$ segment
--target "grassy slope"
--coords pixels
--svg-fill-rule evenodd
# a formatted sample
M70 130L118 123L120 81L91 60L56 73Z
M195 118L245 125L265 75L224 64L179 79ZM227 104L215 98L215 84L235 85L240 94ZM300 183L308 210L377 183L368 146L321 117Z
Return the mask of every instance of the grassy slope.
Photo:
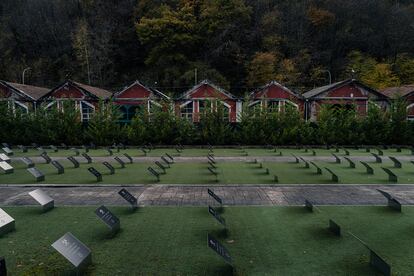
M388 167L399 176L399 183L414 183L414 165L404 161L402 169L394 169L391 163L371 164L375 171L374 175L366 174L365 168L359 162L354 170L350 168L345 160L342 164L336 164L332 162L315 162L324 170L322 175L316 175L316 169L312 166L308 169L304 169L304 164L267 162L263 163L263 168L259 168L259 164L255 164L243 162L236 163L230 162L221 162L217 163L219 175L219 184L273 184L273 175L279 176L279 183L285 184L300 183L298 184L317 183L325 184L332 183L330 174L322 168L328 167L338 175L341 183L388 183L388 176L380 167ZM100 163L88 164L81 164L80 168L74 169L69 161L65 160L61 162L66 169L64 175L58 175L56 169L50 164L38 164L37 166L46 176L46 183L69 184L96 184L96 178L88 172L87 168L93 166L103 174L103 184L146 184L155 183L155 179L147 170L148 165L157 168L153 163L143 163L127 164L123 170L115 161L111 162L116 169L116 175L109 175L108 169ZM215 184L215 177L211 175L207 168L207 161L203 163L177 163L167 170L167 174L161 176L161 183L172 184ZM11 175L0 174L0 183L23 184L33 183L34 179L20 161L14 161L15 172ZM265 168L269 168L269 176L265 172Z
M69 267L63 258L49 246L53 242L67 231L71 232L92 249L93 255L93 264L89 272L98 275L129 275L133 272L148 275L211 275L223 272L223 261L206 246L206 232L218 233L220 228L205 208L167 208L157 207L145 208L135 213L131 213L124 207L111 208L121 219L122 230L113 238L108 237L106 228L95 216L92 207L61 207L42 215L36 208L18 207L7 207L6 211L16 218L17 231L0 238L0 255L6 256L9 270L17 275L32 274L36 272L49 274ZM299 207L234 207L226 209L224 215L229 225L230 235L226 240L222 240L233 256L239 275L374 275L373 271L368 265L368 251L347 233L339 239L327 231L328 218L332 218L343 227L343 232L352 231L366 242L391 264L395 275L407 275L414 271L413 208L405 207L403 214L394 213L383 207L322 207L322 212L312 214Z

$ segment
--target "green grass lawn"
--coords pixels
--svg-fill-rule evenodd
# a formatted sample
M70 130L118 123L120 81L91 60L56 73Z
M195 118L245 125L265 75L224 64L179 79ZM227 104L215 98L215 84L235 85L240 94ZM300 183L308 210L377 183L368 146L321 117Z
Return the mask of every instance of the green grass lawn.
M291 162L264 162L260 168L260 163L256 164L244 162L217 162L218 181L208 170L208 166L207 162L179 163L173 164L171 168L167 170L167 174L161 176L160 184L275 184L274 175L278 176L280 184L327 184L332 183L331 176L324 168L330 168L339 178L339 183L350 184L384 184L389 183L388 176L380 167L390 168L398 177L398 183L414 183L414 165L409 162L403 162L403 168L393 168L392 162L386 162L381 164L369 163L374 169L374 175L367 174L364 166L357 162L355 169L351 169L345 161L340 165L333 162L314 162L324 170L322 175L316 174L316 170L311 164L309 169L305 168L303 162L298 164ZM68 160L61 161L65 168L65 174L58 175L56 169L50 164L37 164L36 167L45 174L46 178L42 183L65 184L96 184L96 179L86 168L93 166L104 175L101 184L151 184L156 183L156 179L146 169L151 166L161 172L153 163L140 163L128 164L123 169L115 161L111 162L117 172L111 176L108 169L101 163L81 164L80 168L74 168ZM22 162L15 160L12 164L16 171L12 174L0 174L0 184L30 184L35 182L34 178L26 169ZM266 168L270 170L266 175Z
M222 227L207 213L207 208L193 207L178 208L164 207L145 207L134 213L126 207L109 207L121 219L121 231L114 237L109 237L107 228L94 214L95 207L58 207L43 215L37 207L6 207L5 210L16 219L16 230L0 238L0 256L5 256L8 268L12 275L48 275L70 270L70 266L50 245L69 230L92 250L93 263L88 272L94 275L223 275L226 268L223 261L207 246L206 237L208 231L220 239L230 252L238 275L376 275L374 271L368 264L368 250L348 234L349 230L364 241L392 266L393 275L410 275L414 269L414 207L404 207L403 213L396 213L384 207L320 207L321 212L309 213L302 207L227 207L223 215L228 223L229 233L227 237L220 235ZM337 238L327 230L329 217L333 219L342 227L343 236Z
M273 149L257 148L246 148L242 149L232 148L218 148L214 149L214 156L244 156L246 151L249 156L278 156L280 150L284 156L290 156L293 154L304 156L312 156L312 152L310 149L306 153L304 149L290 149L284 148L278 149L276 153ZM209 153L209 149L191 148L186 148L180 154L173 148L164 148L162 149L155 149L148 153L147 156L158 157L168 153L172 155L185 157L200 156L205 156ZM119 154L116 149L112 149L114 155L126 153L134 157L140 157L144 156L143 152L137 148L131 149L121 150ZM411 150L407 149L402 149L402 152L397 152L396 149L390 149L386 150L383 150L384 155L397 156L411 156ZM22 153L20 149L14 149L14 157L31 156L39 156L40 152L34 149L29 149L27 153ZM49 149L46 150L50 156L61 156L65 157L74 155L74 151L70 150L60 150L56 153ZM101 157L108 156L110 155L105 149L89 150L89 156ZM366 152L364 147L358 150L349 149L350 155L363 156L370 156L371 154ZM328 156L335 152L335 149L328 150L319 148L315 150L317 156ZM338 155L345 155L344 151L341 149ZM78 150L80 153L84 152L83 148ZM371 152L378 153L377 150L372 149Z

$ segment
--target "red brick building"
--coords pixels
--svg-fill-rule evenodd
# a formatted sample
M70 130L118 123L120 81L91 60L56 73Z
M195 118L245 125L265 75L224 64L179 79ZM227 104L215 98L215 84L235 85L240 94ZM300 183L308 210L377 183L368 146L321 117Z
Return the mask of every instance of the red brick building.
M141 112L146 112L150 114L154 106L161 106L160 102L165 101L170 101L170 98L166 95L155 89L146 86L141 83L138 80L133 83L118 93L114 94L113 99L115 104L120 106L120 109L122 113L122 117L121 122L125 123L130 122L133 117L137 114Z
M248 105L252 108L260 108L261 110L265 109L279 112L282 111L289 106L295 108L303 113L304 107L304 100L302 96L275 81L271 81L271 82L262 87L259 88L252 92L249 96L250 103Z
M315 120L316 119L322 105L328 104L334 108L356 108L357 113L362 116L366 115L369 105L369 101L370 101L385 109L388 104L388 97L381 93L373 89L354 79L351 79L316 88L305 93L302 95L305 99L305 119Z
M19 110L24 113L28 113L30 111L35 111L39 100L50 91L48 88L39 87L35 86L9 82L4 81L0 81L0 102L4 102L7 103L8 107L14 110Z
M75 108L79 108L81 115L81 121L88 121L97 108L100 101L106 101L110 100L113 94L112 92L99 88L87 85L69 80L67 80L51 90L45 95L40 99L43 103L43 108L47 109L55 106L59 109L63 107L62 101L69 100L73 100L75 104Z
M240 116L242 109L242 101L228 92L206 80L203 81L186 92L175 101L175 109L177 114L182 117L190 120L193 122L199 122L201 113L207 109L215 109L219 103L221 104L224 110L224 120L227 120L232 123L240 121Z
M407 103L407 112L408 117L410 120L414 120L414 84L410 85L406 85L398 87L393 87L387 88L381 91L384 95L388 96L390 99L394 99L398 97L402 97Z

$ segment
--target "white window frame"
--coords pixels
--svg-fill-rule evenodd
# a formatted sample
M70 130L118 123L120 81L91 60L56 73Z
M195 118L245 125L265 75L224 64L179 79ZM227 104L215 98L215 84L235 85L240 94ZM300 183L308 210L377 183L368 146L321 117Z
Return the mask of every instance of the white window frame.
M192 121L194 120L194 113L195 105L195 101L188 101L180 105L180 117ZM191 114L189 113L184 113L182 112L184 107L189 106L187 105L192 104L192 110Z
M14 115L16 113L16 109L15 104L16 104L22 107L26 110L26 114L30 113L29 112L29 110L28 106L27 106L24 104L18 101L14 100L13 103L13 111Z
M92 116L95 112L95 106L86 101L80 101L80 105L81 121L84 122L88 122L92 117ZM92 113L85 113L84 115L82 104L85 104L93 109ZM83 116L86 115L88 116Z

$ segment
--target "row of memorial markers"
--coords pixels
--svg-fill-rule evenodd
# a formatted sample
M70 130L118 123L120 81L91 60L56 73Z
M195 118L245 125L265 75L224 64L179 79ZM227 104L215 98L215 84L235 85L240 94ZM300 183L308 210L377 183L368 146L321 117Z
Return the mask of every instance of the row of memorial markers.
M84 269L87 265L91 263L91 250L74 236L69 231L51 245L56 250L66 258L78 270ZM223 227L223 236L227 237L229 232L226 221L221 215L224 211L223 200L216 194L211 189L207 189L208 195L219 205L214 208L208 204L208 211ZM95 210L95 214L109 227L111 234L117 233L120 228L120 219L113 214L109 209L103 205ZM351 232L347 232L367 247L370 253L370 265L380 272L385 275L391 275L391 266L387 263L364 242ZM212 249L219 255L234 269L232 257L228 250L212 235L208 233L207 238L208 247ZM48 211L54 208L54 200L41 189L36 189L28 194L41 205L44 212ZM15 229L15 220L2 209L0 207L0 237ZM388 206L392 209L398 212L402 212L402 204L388 193L381 190L377 190L388 200ZM130 204L133 210L138 209L138 200L124 188L117 193ZM329 219L329 229L335 236L341 236L341 226L332 219ZM7 275L5 257L0 257L0 276ZM305 199L305 208L311 212L315 209L320 212L322 211L310 201Z
M148 168L149 173L155 177L159 183L161 174L166 174L167 169L174 163L174 159L170 154L166 153L161 157L161 161L154 161L160 172L151 167ZM6 174L14 172L14 168L10 165L11 160L9 156L13 153L8 146L3 148L4 153L0 153L0 167ZM34 162L28 157L22 157L21 160L27 167L27 171L32 174L37 182L45 180L45 176L40 170L36 168ZM58 174L64 174L64 166L59 162L50 158L47 153L42 147L36 148L41 152L40 156L44 159L47 164L52 164L57 170ZM218 173L213 151L213 147L209 144L209 152L207 156L209 166L208 169L211 174L215 176L216 183L218 180ZM296 163L300 163L301 161L305 164L305 168L310 168L310 164L315 167L317 174L322 174L322 169L314 162L305 160L304 158L292 154ZM398 176L391 170L383 167L382 169L387 173L389 182L398 182ZM88 171L95 176L98 182L102 181L102 173L93 167L89 167ZM382 157L384 154L382 150L377 149L378 153L370 152L374 158L376 163L382 163ZM344 159L348 162L351 169L356 167L355 162L349 158L350 154L349 150L343 149L345 155ZM85 147L85 151L81 154L85 159L88 164L92 163L92 158L88 155L89 147ZM395 157L390 156L388 157L393 163L395 168L402 168L402 163ZM366 169L367 174L374 174L374 170L367 162L359 161ZM325 167L325 169L331 176L333 182L339 182L339 177L330 169ZM66 158L73 164L74 168L79 168L79 161L72 156ZM115 169L110 163L105 161L103 165L108 168L111 175L115 173ZM153 149L152 145L141 147L141 149L145 155ZM125 163L118 155L113 159L120 164L121 168L125 168ZM185 148L181 145L177 145L176 150L179 156ZM341 163L341 158L334 153L331 154L335 159L335 163ZM129 163L133 164L133 158L125 152L123 156L128 159ZM76 156L80 155L79 149L72 148ZM273 181L276 183L279 182L278 176L274 175ZM107 148L108 154L113 155L111 148ZM270 174L269 169L265 168L265 173ZM316 154L315 150L311 150L314 157ZM263 164L259 163L259 168L263 168ZM247 152L243 149L243 153L247 156ZM120 150L121 145L118 145L118 153ZM258 164L257 158L253 163ZM304 152L309 152L307 147ZM336 152L339 152L339 148L336 148ZM410 162L414 165L414 160ZM371 150L367 148L367 152ZM54 147L56 152L57 147ZM279 155L283 154L280 151Z

